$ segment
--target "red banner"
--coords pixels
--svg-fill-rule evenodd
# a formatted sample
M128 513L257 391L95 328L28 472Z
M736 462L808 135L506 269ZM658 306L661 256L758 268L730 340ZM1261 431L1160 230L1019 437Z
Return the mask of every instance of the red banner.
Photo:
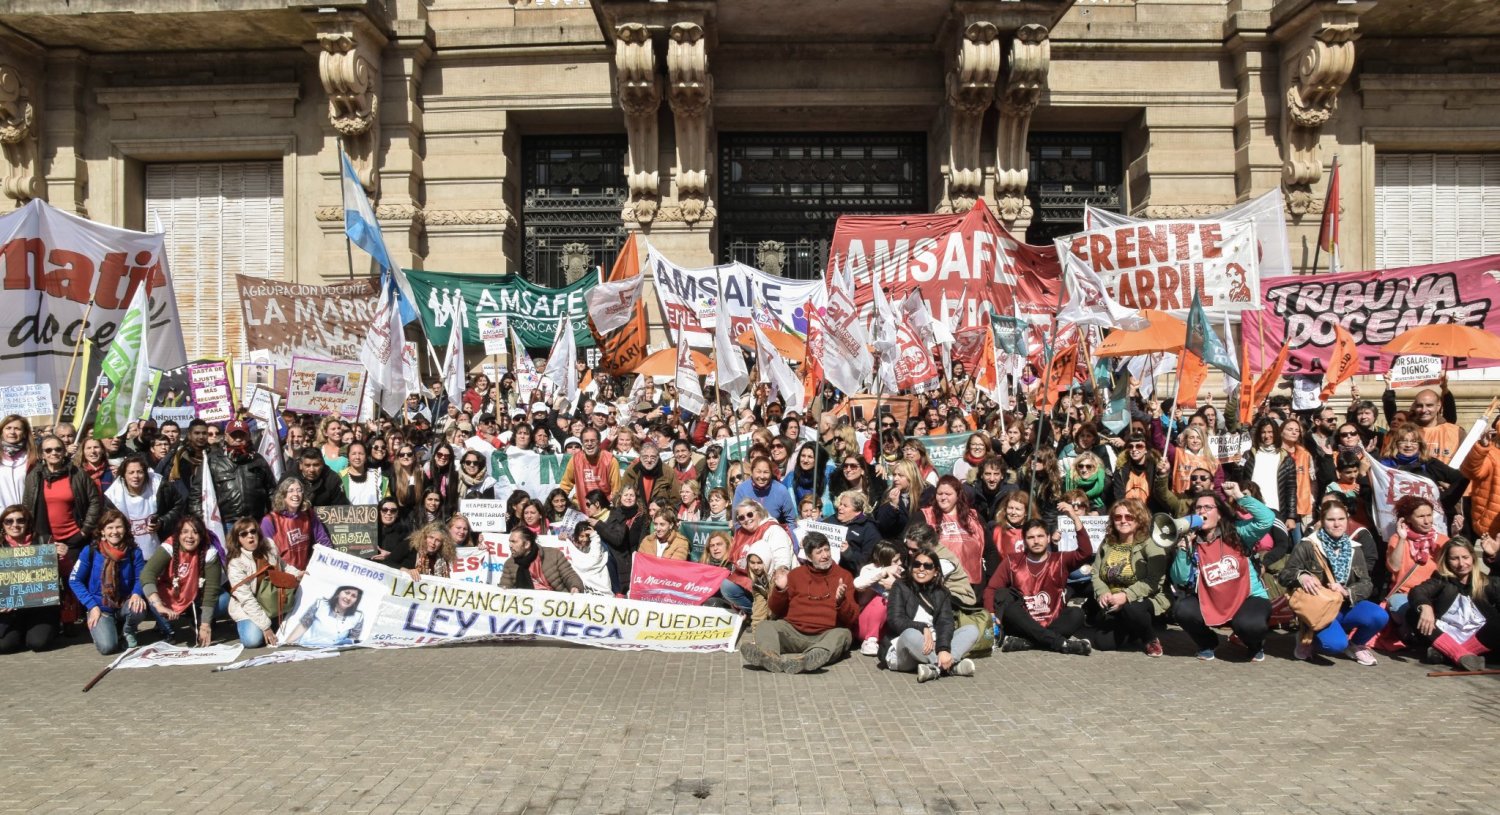
M633 562L628 599L684 605L700 605L717 592L729 574L728 570L710 565L662 558L636 551Z
M949 315L962 315L956 328L983 328L987 302L1000 314L1010 315L1015 301L1022 316L1050 319L1058 311L1061 274L1055 247L1023 244L1005 230L982 201L967 213L944 215L843 216L837 220L828 271L851 263L855 281L855 301L861 308L872 300L872 272L890 301L896 302L918 287L935 318L952 322Z
M1445 323L1468 325L1500 334L1500 254L1473 259L1390 270L1268 279L1261 282L1264 311L1244 313L1242 326L1251 369L1261 372L1283 347L1290 347L1285 373L1323 373L1337 339L1335 325L1345 327L1356 343L1357 374L1384 373L1394 358L1379 349L1405 330L1421 325Z

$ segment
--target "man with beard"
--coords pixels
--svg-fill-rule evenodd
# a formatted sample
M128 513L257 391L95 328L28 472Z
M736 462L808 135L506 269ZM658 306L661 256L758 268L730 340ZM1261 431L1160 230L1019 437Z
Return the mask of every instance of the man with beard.
M639 458L627 466L621 476L621 485L631 485L637 487L637 494L643 504L649 504L655 500L666 500L669 506L676 506L680 499L678 482L672 467L664 465L660 457L660 450L655 441L648 441L641 446Z
M204 459L209 469L220 510L226 528L241 518L248 518L258 523L269 511L269 501L276 485L276 480L267 462L252 448L250 433L244 422L231 421L226 428L224 449L208 450ZM201 511L202 497L201 477L195 477L190 480L188 505ZM321 454L314 450L320 466L322 462ZM190 428L189 438L197 428Z
M1044 521L1028 520L1024 530L1024 557L1004 557L984 588L984 606L999 620L1006 635L1000 649L1008 652L1037 648L1061 653L1088 655L1091 649L1089 641L1071 636L1084 626L1084 615L1081 609L1066 606L1068 574L1092 560L1092 543L1080 519L1080 511L1069 503L1060 506L1073 521L1079 538L1077 550L1069 552L1051 552L1051 535Z
M762 622L739 648L744 664L773 672L800 673L815 670L846 656L852 641L850 629L859 615L860 607L854 596L853 576L834 562L830 542L821 533L808 532L801 543L808 563L791 570L777 569L773 575L769 604L774 619Z
M580 438L581 450L575 453L565 470L559 487L570 495L576 507L582 509L586 506L585 497L597 489L608 497L617 494L621 482L619 466L613 454L601 449L601 436L598 428L590 426L584 429Z

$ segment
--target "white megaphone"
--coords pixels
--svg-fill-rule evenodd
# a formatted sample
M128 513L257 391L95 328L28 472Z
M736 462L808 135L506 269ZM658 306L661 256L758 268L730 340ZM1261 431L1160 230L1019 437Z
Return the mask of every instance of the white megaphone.
M1164 549L1174 548L1183 534L1190 530L1202 528L1202 517L1197 515L1191 515L1181 518L1175 518L1165 513L1156 513L1152 518L1150 526L1152 540Z

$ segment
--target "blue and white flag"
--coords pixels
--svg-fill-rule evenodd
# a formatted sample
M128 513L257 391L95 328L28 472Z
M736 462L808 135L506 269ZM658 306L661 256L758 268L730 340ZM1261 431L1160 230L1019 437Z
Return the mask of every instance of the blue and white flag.
M416 300L404 273L393 262L384 243L380 227L362 186L347 156L340 151L342 170L342 194L345 217L345 230L348 238L366 252L382 270L382 284L386 276L393 278L401 296L399 300L401 320L404 325L418 317L414 304Z

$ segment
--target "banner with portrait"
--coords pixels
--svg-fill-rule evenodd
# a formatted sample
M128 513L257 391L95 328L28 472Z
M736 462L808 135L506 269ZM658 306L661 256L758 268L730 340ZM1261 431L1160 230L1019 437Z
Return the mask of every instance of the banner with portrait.
M285 409L318 415L336 415L349 421L358 418L365 379L365 369L361 363L293 356L292 358Z

